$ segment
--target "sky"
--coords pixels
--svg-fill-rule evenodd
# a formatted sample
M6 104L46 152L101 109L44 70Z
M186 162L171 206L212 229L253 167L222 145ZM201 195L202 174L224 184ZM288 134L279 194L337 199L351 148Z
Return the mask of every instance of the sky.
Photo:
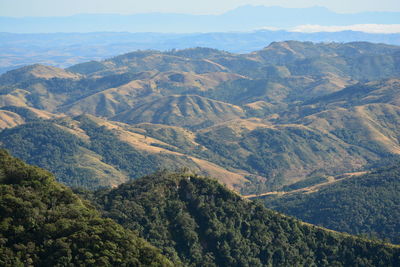
M400 12L400 0L297 0L204 0L200 1L180 0L0 0L0 16L10 16L14 17L33 16L66 16L85 13L107 13L132 14L154 12L182 13L193 14L220 14L240 6L249 5L279 6L283 7L300 8L316 6L325 7L333 11L340 13L355 13L369 11L393 11Z

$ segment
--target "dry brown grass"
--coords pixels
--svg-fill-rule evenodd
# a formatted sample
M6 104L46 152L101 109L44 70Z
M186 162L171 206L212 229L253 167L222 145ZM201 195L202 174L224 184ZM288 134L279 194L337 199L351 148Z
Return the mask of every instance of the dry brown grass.
M25 122L23 118L17 114L10 111L2 110L0 110L0 129L11 128L19 125L24 123Z

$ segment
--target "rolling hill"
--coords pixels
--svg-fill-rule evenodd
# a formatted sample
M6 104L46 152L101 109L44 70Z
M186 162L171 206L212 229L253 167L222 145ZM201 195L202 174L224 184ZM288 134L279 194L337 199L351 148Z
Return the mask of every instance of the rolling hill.
M51 169L64 183L92 187L117 185L128 179L139 177L159 168L174 168L185 166L205 174L214 175L230 187L247 194L278 189L311 177L316 171L331 175L362 170L375 161L398 154L400 150L399 137L399 46L361 42L345 43L319 43L286 41L273 43L261 50L245 54L236 54L209 48L195 48L163 52L150 50L133 52L98 62L92 61L65 69L35 65L8 72L0 77L1 126L5 128L17 127L0 133L2 144L24 160ZM62 142L53 142L52 137L43 133L43 127L53 128L60 140L71 137L77 138L75 152L68 152L69 167L45 161L41 162L34 151L40 147L53 147L63 159L65 147ZM79 182L74 181L80 172L80 177L93 177ZM42 136L40 144L36 140L35 135ZM112 151L114 159L105 151ZM129 162L135 162L135 167L129 166ZM107 145L106 138L114 141Z
M136 108L121 113L116 116L111 118L111 120L121 121L130 124L136 124L144 122L151 123L185 127L186 128L203 128L208 125L216 124L221 122L228 121L245 117L245 113L242 108L234 105L194 95L172 95L141 105Z
M10 71L0 76L0 146L25 161L53 172L58 182L80 189L74 189L86 197L108 217L133 231L159 249L176 265L203 266L290 266L294 265L323 266L396 266L400 264L398 247L334 232L300 222L242 198L237 193L252 196L265 196L264 201L271 207L309 222L336 230L369 237L386 238L398 244L399 225L395 220L398 209L397 189L398 169L394 160L400 153L400 47L362 42L348 43L318 43L286 41L273 43L261 50L245 54L238 54L207 48L195 48L163 52L150 50L133 52L101 61L92 61L63 69L37 64ZM168 265L169 261L132 233L99 216L89 205L49 178L41 171L33 181L23 173L30 173L31 168L1 152L0 181L4 189L3 211L8 219L0 224L0 242L0 247L7 256L5 266L15 258L25 264L57 263L64 256L56 254L49 259L51 245L39 233L49 233L68 254L79 245L66 245L88 234L72 237L64 217L74 220L79 218L91 234L99 230L91 228L91 219L115 229L115 235L130 237L115 241L114 235L107 237L112 247L110 253L85 247L72 253L82 255L65 262L111 262L113 253L118 253L115 259L151 263L148 257L140 258L142 244L160 265ZM55 228L66 229L63 237L54 237L53 222L47 222L46 217L52 206L59 212ZM9 161L13 172L20 167L16 177L29 180L28 185L8 184ZM8 204L27 210L32 220L11 213ZM28 234L29 229L31 243L24 243L18 239ZM67 210L77 205L82 214ZM46 198L54 193L56 204ZM5 241L4 235L17 237ZM130 255L125 257L119 246ZM214 181L199 175L215 177Z
M130 179L137 178L158 169L168 168L175 169L186 167L203 174L219 177L220 181L232 188L241 188L247 181L245 171L236 173L207 160L186 154L173 144L170 144L147 135L145 131L139 131L125 124L113 123L91 116L80 116L73 119L69 117L64 117L51 120L44 120L36 117L28 122L13 128L7 129L0 133L0 142L3 148L10 150L12 154L21 158L32 164L51 170L57 177L58 181L68 185L90 188L105 187L114 187Z
M346 179L333 184L322 187L314 192L308 193L299 192L295 193L289 193L282 196L268 197L264 199L266 206L313 224L348 233L362 235L374 238L386 239L394 243L400 243L399 235L400 227L397 218L400 211L399 208L400 199L398 193L400 182L398 159L395 163L391 163L384 167L375 170L367 174Z

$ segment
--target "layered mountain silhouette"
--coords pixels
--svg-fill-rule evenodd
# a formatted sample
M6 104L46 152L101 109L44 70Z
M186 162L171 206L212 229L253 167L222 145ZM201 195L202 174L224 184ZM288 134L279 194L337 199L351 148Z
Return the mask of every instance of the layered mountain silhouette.
M207 48L196 48L163 52L147 50L133 52L102 61L93 61L76 65L66 69L37 65L28 66L5 73L0 78L1 126L8 129L0 133L2 144L18 157L51 170L65 183L90 187L117 185L129 179L141 176L160 168L176 168L186 166L202 173L214 176L242 193L266 192L303 180L317 172L333 175L365 169L377 160L399 154L399 113L398 100L400 47L362 42L346 43L319 43L287 41L273 43L261 50L246 54L238 54ZM59 156L42 158L37 156L44 151Z
M0 24L5 26L0 27L1 32L29 33L74 32L148 32L179 33L248 31L270 27L275 27L281 29L289 28L301 25L333 25L331 26L362 24L398 24L399 12L367 12L351 14L339 14L322 7L298 8L290 8L258 6L247 5L239 7L222 14L212 15L200 15L165 13L151 13L126 15L110 14L81 14L63 17L24 17L20 18L6 17L0 17Z
M142 50L153 49L163 51L167 51L175 49L185 49L195 47L207 47L237 53L248 53L260 49L273 42L289 40L320 42L338 42L342 43L360 41L400 45L400 33L369 33L357 31L323 32L310 33L279 30L260 30L241 32L215 32L215 28L212 33L184 33L180 34L172 33L142 33L120 32L98 32L76 33L74 28L74 33L60 33L58 28L56 33L39 33L31 34L0 32L0 38L2 42L2 47L0 65L0 74L24 66L38 63L65 68L77 64L97 60L101 60L136 50Z

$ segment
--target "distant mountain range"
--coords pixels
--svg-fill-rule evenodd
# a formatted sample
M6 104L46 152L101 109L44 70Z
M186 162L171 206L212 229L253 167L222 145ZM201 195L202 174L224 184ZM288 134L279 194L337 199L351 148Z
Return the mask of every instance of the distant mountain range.
M307 33L298 32L263 30L249 32L223 32L203 33L181 34L149 33L107 32L81 33L22 34L8 33L0 33L0 73L27 65L39 63L65 68L75 64L89 61L106 59L121 54L137 50L146 50L151 49L164 51L197 47L208 47L235 53L247 53L264 48L272 42L291 40L319 42L346 42L363 41L400 45L400 34L388 34L357 32L353 31Z
M256 6L243 6L220 15L198 15L163 13L152 13L127 15L105 14L83 14L66 17L24 17L20 18L6 17L0 17L0 32L33 33L76 32L122 31L135 32L157 32L182 33L207 32L247 31L269 27L276 27L282 29L308 24L325 25L379 24L399 24L400 12L368 12L352 14L339 14L322 7L302 8L291 8Z

